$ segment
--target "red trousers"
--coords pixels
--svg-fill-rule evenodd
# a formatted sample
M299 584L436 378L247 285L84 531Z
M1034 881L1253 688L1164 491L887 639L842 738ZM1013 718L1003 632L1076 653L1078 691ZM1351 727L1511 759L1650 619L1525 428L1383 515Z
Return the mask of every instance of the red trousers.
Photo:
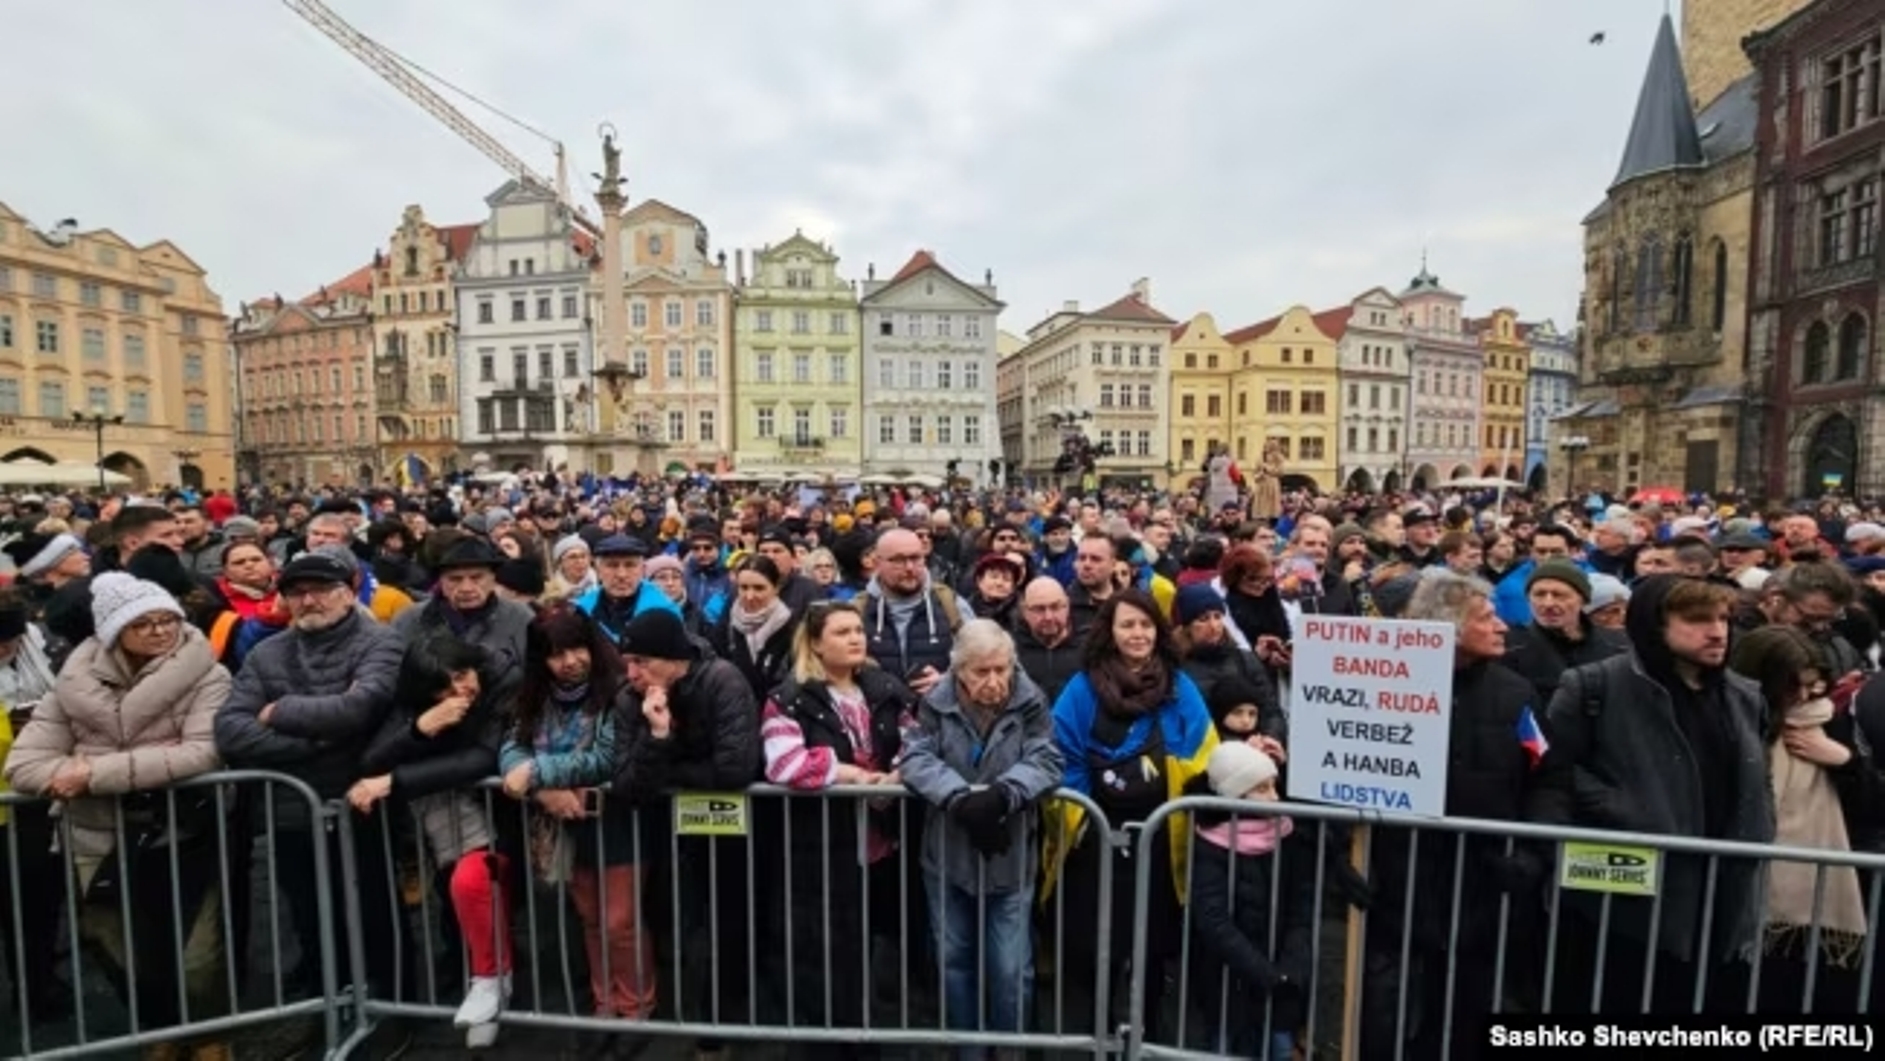
M473 851L462 857L453 867L449 884L452 907L470 956L471 976L490 977L510 972L512 963L511 944L507 913L508 907L500 882L507 872L507 861L503 856L486 851Z
M582 923L596 1014L631 1019L646 1019L652 1015L656 1000L656 972L653 942L640 920L641 879L638 866L624 865L603 867L574 866L570 893ZM604 976L605 947L607 972Z

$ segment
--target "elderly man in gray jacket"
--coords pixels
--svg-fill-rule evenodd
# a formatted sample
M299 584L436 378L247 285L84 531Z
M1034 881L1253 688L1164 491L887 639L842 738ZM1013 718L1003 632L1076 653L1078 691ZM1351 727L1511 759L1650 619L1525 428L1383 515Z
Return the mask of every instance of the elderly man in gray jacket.
M1064 765L1053 735L1051 708L1036 685L1018 668L1012 637L994 620L978 619L965 623L955 635L949 670L918 706L916 731L908 738L900 775L907 786L931 804L923 835L922 865L938 948L943 960L945 1018L952 1030L977 1030L986 1003L986 1031L1021 1031L1028 1025L1024 1002L1033 995L1033 966L1030 931L1033 890L1039 866L1039 801L1059 786Z
M465 643L476 644L486 652L489 662L485 682L494 687L521 679L528 629L534 617L530 606L498 596L496 573L507 558L483 539L464 539L452 544L437 561L438 590L422 605L403 610L391 625L409 643L415 643L434 632L449 632Z
M349 567L334 557L305 552L286 565L279 579L280 598L290 616L290 627L259 644L243 662L230 696L215 719L216 747L231 768L277 771L301 780L321 799L340 798L356 776L359 759L388 712L404 648L402 638L355 603ZM329 842L328 867L335 897L347 894L335 832L321 828L304 799L280 786L274 793L273 835L266 837L262 855L276 860L276 877L288 894L304 959L300 975L310 977L321 939L312 837L325 835ZM405 946L404 922L395 918L379 832L380 815L353 818L356 852L360 855L359 890L369 977L377 991L392 990L396 958ZM335 911L330 926L338 954L345 954L341 912ZM254 815L256 829L268 828L269 816Z

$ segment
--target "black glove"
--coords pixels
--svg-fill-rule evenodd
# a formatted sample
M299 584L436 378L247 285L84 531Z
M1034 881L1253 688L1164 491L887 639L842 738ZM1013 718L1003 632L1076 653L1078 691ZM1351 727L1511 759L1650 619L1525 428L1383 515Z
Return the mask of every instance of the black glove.
M1372 884L1346 861L1337 859L1329 863L1325 882L1329 895L1357 910L1367 911L1374 897Z
M1520 894L1537 890L1543 879L1544 873L1537 859L1527 851L1516 851L1509 856L1502 853L1491 855L1484 860L1484 868L1497 891L1507 895Z
M964 794L951 801L947 809L953 821L961 827L976 850L987 857L1005 853L1011 845L1011 835L1006 823L1010 810L1006 794L999 788L989 787Z

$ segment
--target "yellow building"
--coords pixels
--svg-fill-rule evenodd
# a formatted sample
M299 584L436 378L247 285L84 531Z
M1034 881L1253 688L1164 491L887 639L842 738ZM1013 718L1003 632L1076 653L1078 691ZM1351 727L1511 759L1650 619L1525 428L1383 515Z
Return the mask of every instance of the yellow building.
M1468 322L1468 332L1476 335L1484 360L1482 392L1479 474L1486 477L1503 477L1516 482L1523 481L1522 469L1525 462L1526 387L1529 372L1530 350L1512 308L1499 308L1485 319Z
M1170 358L1170 450L1176 468L1175 482L1183 485L1202 473L1203 465L1215 448L1227 444L1231 436L1229 393L1235 350L1223 336L1210 313L1200 313L1172 331Z
M735 254L739 292L734 334L734 465L738 471L789 475L859 475L862 466L861 371L856 288L837 274L838 256L827 246L797 233L779 245L755 250L751 282L744 276L744 254Z
M234 486L234 450L227 332L220 298L207 284L205 270L168 240L137 247L109 229L82 231L71 220L41 230L0 202L0 460L102 462L109 469L129 476L135 489L183 483L214 488ZM101 438L95 425L76 421L79 414L101 413L108 419Z
M1243 468L1251 468L1261 458L1265 444L1274 438L1284 456L1284 487L1307 485L1323 490L1337 490L1338 368L1337 341L1308 308L1298 305L1279 316L1226 334L1223 338L1233 349L1229 400L1232 455ZM1346 313L1348 306L1328 313Z
M478 231L478 224L437 227L426 220L421 206L406 206L399 228L392 235L387 255L376 254L373 272L375 405L379 430L379 464L388 480L396 480L410 456L423 463L422 475L433 476L456 471L458 442L457 369L452 282L455 270L467 254Z

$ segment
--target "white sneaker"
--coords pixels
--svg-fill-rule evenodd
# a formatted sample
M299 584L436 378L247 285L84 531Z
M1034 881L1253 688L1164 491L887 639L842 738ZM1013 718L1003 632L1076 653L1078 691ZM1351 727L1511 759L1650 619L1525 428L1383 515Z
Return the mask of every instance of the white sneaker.
M493 1046L497 1040L500 1025L494 1022L471 1025L466 1032L465 1045L468 1050L480 1050L487 1049Z
M454 1018L454 1027L467 1028L477 1025L491 1024L496 1021L501 1010L511 995L511 978L508 973L500 976L486 977L472 977L464 1000Z

